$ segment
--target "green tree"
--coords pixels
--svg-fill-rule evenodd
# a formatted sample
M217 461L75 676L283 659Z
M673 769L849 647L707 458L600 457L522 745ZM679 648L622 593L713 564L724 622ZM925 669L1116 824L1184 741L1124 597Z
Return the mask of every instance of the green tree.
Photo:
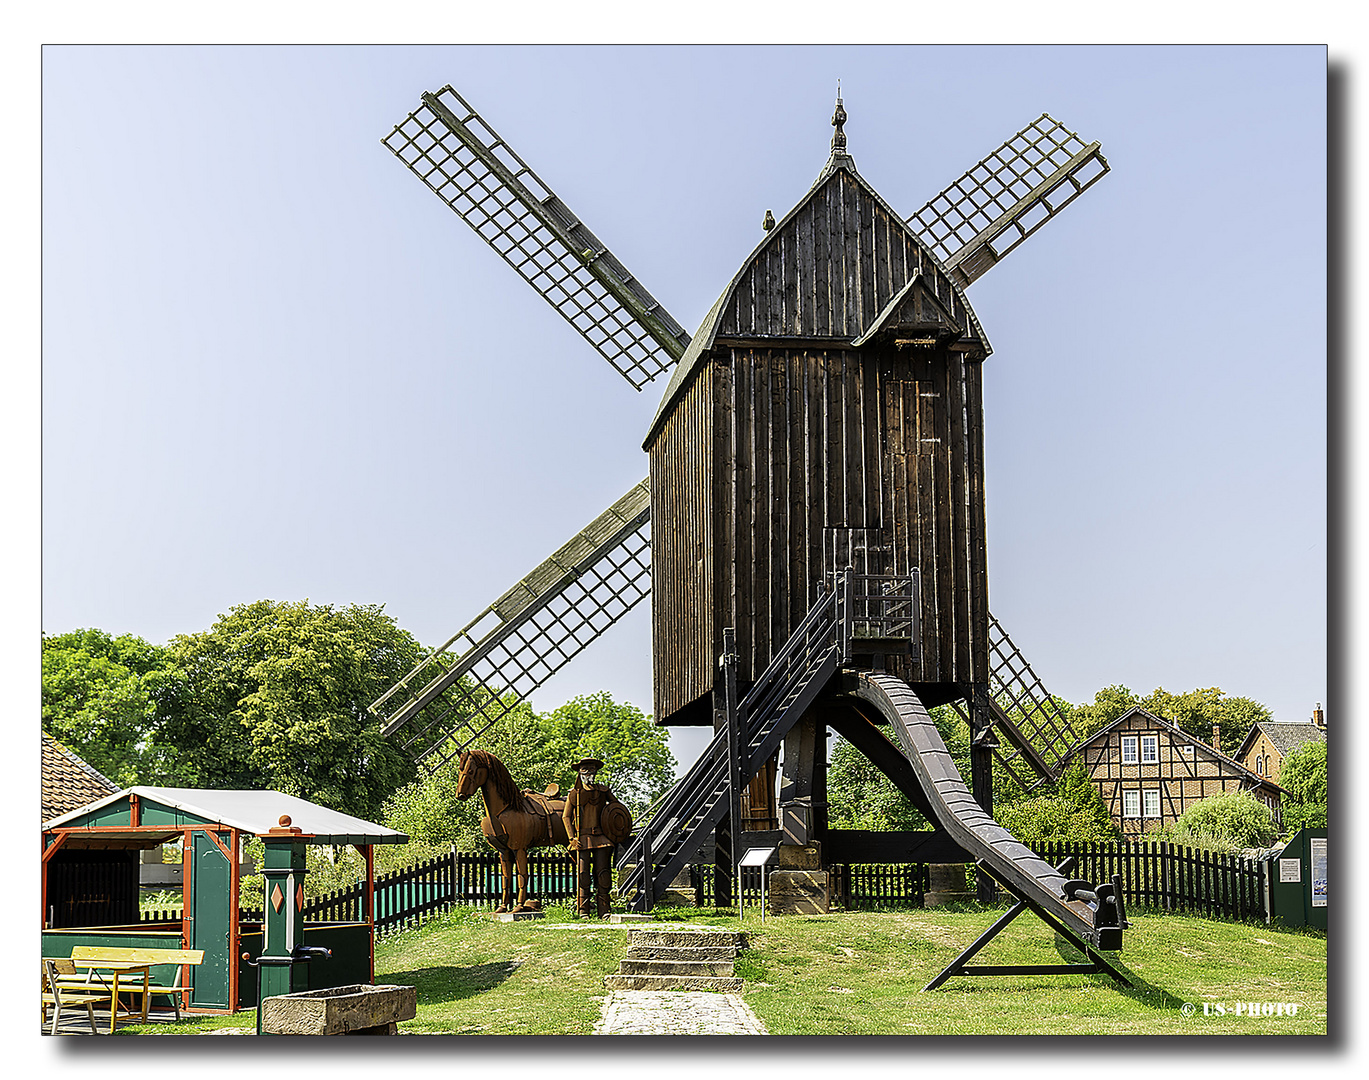
M827 772L827 785L829 825L833 828L879 831L929 828L927 821L906 796L859 750L847 740L839 738L833 744Z
M276 789L373 820L390 793L414 776L413 764L395 743L380 736L379 722L367 712L367 705L411 669L425 653L420 645L377 605L334 606L263 600L234 607L207 631L174 638L167 647L185 680L185 692L177 710L163 722L162 737L179 748L197 786Z
M1231 754L1239 746L1255 722L1266 722L1272 719L1270 711L1260 703L1248 698L1227 696L1218 687L1202 688L1176 694L1157 687L1140 704L1150 712L1174 723L1184 731L1206 743L1211 743L1215 725L1224 753Z
M931 828L930 824L906 796L862 753L845 739L837 738L832 746L827 773L828 814L830 827L881 831ZM951 705L932 707L929 714L967 786L970 782L970 735L968 725Z
M1076 758L1063 772L1057 784L1057 794L1093 823L1097 832L1106 833L1108 839L1115 839L1118 834L1107 805L1098 786L1093 783L1083 762Z
M616 702L606 691L576 698L540 718L547 753L556 766L556 777L565 789L576 779L570 764L586 755L606 763L598 779L612 788L615 795L637 816L674 783L676 763L670 751L666 729L654 726L649 717L632 704Z
M1041 795L1024 798L1012 803L995 808L995 820L1021 841L1030 846L1047 841L1088 842L1108 841L1117 838L1110 821L1101 824L1091 809L1082 808L1073 800L1060 795Z
M1074 725L1081 741L1086 740L1112 723L1133 707L1141 704L1140 698L1125 686L1117 684L1102 688L1096 693L1093 701L1075 707L1072 717Z
M1328 786L1327 781L1327 746L1325 742L1308 742L1299 747L1285 758L1280 771L1279 785L1289 793L1283 804L1283 821L1285 829L1290 832L1303 828L1326 828L1328 823L1327 816Z
M176 748L161 741L159 727L177 707L183 690L183 677L167 650L128 633L115 637L99 629L80 629L68 633L42 636L42 724L44 732L61 742L118 784L183 784L193 779Z
M1247 792L1231 792L1204 799L1190 806L1178 819L1173 830L1173 837L1180 842L1213 840L1227 843L1236 848L1266 847L1274 842L1278 835L1270 809Z

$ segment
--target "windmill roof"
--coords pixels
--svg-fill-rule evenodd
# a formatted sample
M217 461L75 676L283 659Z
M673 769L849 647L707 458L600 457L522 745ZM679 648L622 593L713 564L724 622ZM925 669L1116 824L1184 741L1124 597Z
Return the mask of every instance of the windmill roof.
M853 178L867 194L883 208L892 222L896 222L922 251L927 259L941 271L964 305L970 324L970 332L982 343L985 357L993 350L961 287L945 271L938 257L897 212L892 209L856 169L854 159L845 153L834 152L806 194L781 218L743 262L718 299L704 318L674 370L643 441L643 449L648 448L671 409L695 371L704 363L718 335L718 329L729 300L740 281L767 246L777 241L787 224L837 172L842 172ZM854 342L860 334L833 340Z
M406 843L409 837L404 833L274 790L230 790L135 786L114 793L47 822L44 829L60 828L90 812L135 794L146 803L150 801L204 820L226 825L255 834L262 834L277 826L282 815L288 814L294 827L312 842L334 844Z

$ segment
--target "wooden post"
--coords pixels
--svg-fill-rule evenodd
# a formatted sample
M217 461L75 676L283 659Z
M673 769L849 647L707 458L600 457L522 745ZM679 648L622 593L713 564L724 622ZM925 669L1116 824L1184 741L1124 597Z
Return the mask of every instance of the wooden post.
M727 627L723 632L722 679L724 718L727 735L730 843L729 864L740 910L742 885L738 868L742 845L741 794L745 774L744 745L746 717L739 711L736 688L736 666L737 660L735 630Z

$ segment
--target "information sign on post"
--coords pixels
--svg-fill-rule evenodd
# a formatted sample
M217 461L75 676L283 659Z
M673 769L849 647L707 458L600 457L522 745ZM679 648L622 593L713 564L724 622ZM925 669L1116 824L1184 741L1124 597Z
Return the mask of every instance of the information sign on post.
M739 867L755 866L760 867L761 889L761 922L765 917L766 886L766 876L764 868L777 852L777 846L752 848L746 851L738 864ZM739 922L743 916L743 896L740 874L736 883L739 917Z

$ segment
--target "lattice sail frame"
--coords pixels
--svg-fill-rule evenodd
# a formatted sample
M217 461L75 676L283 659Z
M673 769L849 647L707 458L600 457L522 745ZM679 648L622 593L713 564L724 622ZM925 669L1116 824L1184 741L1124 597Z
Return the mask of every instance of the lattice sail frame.
M690 336L507 144L450 85L435 94L423 93L423 103L381 141L502 257L637 390L672 366L688 345Z
M382 735L391 736L406 728L400 744L433 767L442 764L477 739L650 593L649 488L644 480L424 660L369 708L382 722Z
M1010 748L997 747L994 756L1019 786L1028 791L1047 781L1057 779L1068 760L1071 748L1079 742L1079 734L996 617L989 613L990 685L991 706L995 715L994 726L1005 736ZM963 702L955 702L955 708L968 723L970 717ZM1035 775L1025 779L1018 770L1023 765Z
M1068 205L1110 170L1097 142L1087 144L1077 135L1045 113L1002 145L907 219L962 287L968 286Z

